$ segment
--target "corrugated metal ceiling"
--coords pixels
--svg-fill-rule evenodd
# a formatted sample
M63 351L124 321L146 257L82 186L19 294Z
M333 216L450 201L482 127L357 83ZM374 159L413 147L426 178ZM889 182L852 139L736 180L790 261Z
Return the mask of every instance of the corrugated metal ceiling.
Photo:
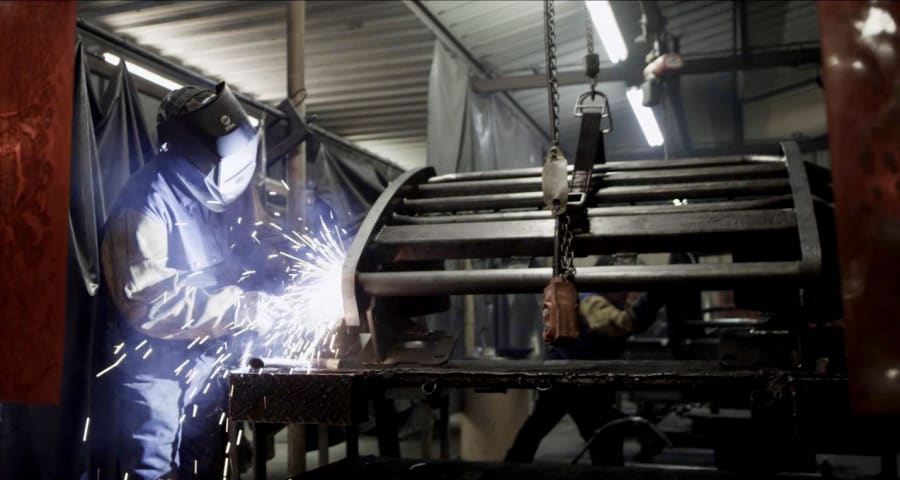
M434 37L427 27L400 2L333 1L307 1L305 61L308 96L307 112L318 116L321 125L349 140L403 165L424 164L427 108L427 89ZM256 1L150 2L94 1L78 3L78 14L83 18L207 76L227 81L241 91L260 100L276 103L286 97L286 2Z
M307 1L306 62L309 113L318 115L321 124L346 138L405 166L424 164L427 115L427 89L434 35L401 1ZM95 1L79 3L79 15L137 43L211 77L225 79L244 92L265 101L278 101L286 95L286 3L257 1L149 2ZM539 73L544 70L543 17L541 1L453 0L424 0L423 4L495 76ZM720 54L732 50L733 2L662 0L660 4L670 32L680 36L684 55ZM746 3L749 47L758 48L815 44L818 37L814 2L802 0L758 1ZM585 49L583 1L556 0L558 57L559 70L580 70ZM611 98L616 129L606 143L611 151L645 147L644 139L626 103L623 82L599 85ZM613 8L631 55L641 55L632 40L639 34L640 9L638 2L613 1ZM561 88L563 147L573 153L579 124L570 113L576 98L586 85ZM513 96L540 125L547 125L546 91L538 89L513 92ZM727 91L727 74L692 76L685 86L691 90ZM753 95L766 88L796 80L797 75L776 75L762 82L756 73L753 84L744 86L742 95ZM688 109L706 113L710 105L688 105ZM700 137L716 142L717 134L704 131ZM601 62L609 62L597 41ZM686 98L704 98L688 90Z
M543 3L538 1L424 0L425 4L470 51L497 76L542 73L545 69L543 26ZM723 1L685 1L661 0L660 7L670 32L680 37L682 54L688 56L731 53L734 3ZM814 1L747 1L748 45L753 48L816 44L818 39ZM577 0L557 0L555 4L558 66L561 71L581 70L586 51L584 2ZM598 87L610 97L616 129L607 139L607 148L611 151L635 150L647 146L625 98L624 82L602 83ZM563 87L560 92L562 145L567 152L574 154L579 122L571 113L577 96L587 89L586 85ZM631 55L642 55L648 48L636 49L633 40L639 33L640 6L636 1L613 1L613 10ZM540 125L548 125L547 92L542 89L513 92L513 96ZM727 86L727 74L690 76L690 88L720 91ZM703 131L696 136L713 143L726 134ZM599 41L595 40L602 65L608 65L609 61ZM762 88L773 88L783 78L776 75L771 82L763 82ZM713 124L726 131L730 126L729 122ZM709 102L721 101L721 95L709 95ZM705 113L706 105L693 105L698 112ZM661 120L666 113L657 108L656 117ZM755 94L761 86L752 84L749 89ZM686 97L697 98L688 91Z

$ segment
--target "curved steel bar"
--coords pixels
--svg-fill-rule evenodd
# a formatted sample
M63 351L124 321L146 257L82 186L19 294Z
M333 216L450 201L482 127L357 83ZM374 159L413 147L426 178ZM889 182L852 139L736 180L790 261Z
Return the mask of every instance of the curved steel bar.
M366 257L369 244L374 240L381 228L390 218L402 201L407 191L435 175L435 169L429 166L408 170L390 183L372 206L363 222L360 226L347 253L343 266L342 275L342 290L344 306L344 320L345 326L356 327L360 325L360 319L365 316L365 304L359 296L364 292L357 290L356 283L357 271L366 271L372 267L369 263L370 259Z
M800 269L803 275L814 276L820 274L822 267L822 255L817 222L814 211L811 189L807 177L806 170L799 147L796 142L783 142L781 145L786 159L795 213L801 253Z

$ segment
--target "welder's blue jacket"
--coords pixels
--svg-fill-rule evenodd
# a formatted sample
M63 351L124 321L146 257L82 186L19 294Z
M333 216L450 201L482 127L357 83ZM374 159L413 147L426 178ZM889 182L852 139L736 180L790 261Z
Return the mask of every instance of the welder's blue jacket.
M244 227L252 224L252 204L241 200L221 213L211 211L190 195L172 162L158 157L147 164L130 179L119 196L107 222L101 250L103 271L108 293L120 319L141 334L149 337L165 339L188 339L205 336L218 337L248 320L254 297L237 285L244 268L234 252L235 244L250 237ZM236 221L246 211L242 226Z

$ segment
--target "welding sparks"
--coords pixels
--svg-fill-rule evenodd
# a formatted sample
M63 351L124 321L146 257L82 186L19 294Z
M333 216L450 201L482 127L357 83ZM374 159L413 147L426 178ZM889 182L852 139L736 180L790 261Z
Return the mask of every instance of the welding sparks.
M291 282L277 298L267 306L266 314L273 320L273 326L263 335L262 342L267 356L275 356L303 361L314 361L323 349L332 354L335 346L329 344L330 334L343 316L342 300L340 287L345 248L344 235L339 228L330 228L323 218L318 233L300 233L293 231L282 236L292 244L291 252L279 251L278 255L290 261L286 269Z
M100 378L103 375L107 373L117 367L124 359L127 355L126 353L123 353L115 362L108 367L102 370L96 374L96 378Z
M89 431L90 421L90 417L88 416L85 423L83 435L83 443L87 441Z
M177 375L179 375L182 369L188 364L190 360L184 360L179 366L175 368L174 373Z

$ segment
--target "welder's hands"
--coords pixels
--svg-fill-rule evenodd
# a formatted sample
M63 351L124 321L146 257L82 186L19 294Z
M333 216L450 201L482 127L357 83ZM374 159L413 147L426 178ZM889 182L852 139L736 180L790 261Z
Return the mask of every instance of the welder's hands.
M277 295L271 295L261 291L244 292L244 326L263 336L271 333L278 323L288 318L291 312L291 308L285 300Z

